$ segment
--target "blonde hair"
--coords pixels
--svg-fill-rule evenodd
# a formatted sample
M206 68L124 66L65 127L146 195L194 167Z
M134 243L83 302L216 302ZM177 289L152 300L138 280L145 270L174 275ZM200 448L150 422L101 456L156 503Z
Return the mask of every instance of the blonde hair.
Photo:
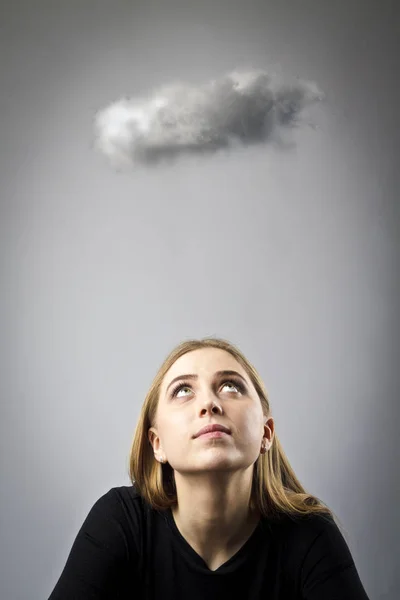
M169 464L161 464L155 460L152 447L148 438L149 427L154 426L161 384L167 372L177 359L189 352L204 348L218 348L231 354L246 371L259 396L265 417L270 415L270 405L268 395L261 378L256 370L237 347L225 340L216 338L205 338L198 340L189 340L183 342L170 352L157 373L144 401L135 432L129 459L129 476L132 483L147 503L156 510L163 510L176 505L177 499L173 471ZM272 445L268 452L259 456L254 467L251 500L252 507L258 509L263 516L278 516L283 513L292 516L308 515L317 513L333 517L334 513L318 498L306 492L292 469L276 434L274 434Z

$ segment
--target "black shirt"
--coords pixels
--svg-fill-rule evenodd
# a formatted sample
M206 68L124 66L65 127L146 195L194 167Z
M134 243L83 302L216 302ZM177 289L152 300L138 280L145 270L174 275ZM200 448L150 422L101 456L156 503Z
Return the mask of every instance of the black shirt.
M238 552L215 571L211 571L203 560L180 534L170 510L159 512L148 506L131 485L112 488L95 502L76 537L63 570L49 600L223 600L227 598L239 598L246 600L368 600L346 542L332 518L319 515L293 518L284 515L278 519L262 519L251 536Z

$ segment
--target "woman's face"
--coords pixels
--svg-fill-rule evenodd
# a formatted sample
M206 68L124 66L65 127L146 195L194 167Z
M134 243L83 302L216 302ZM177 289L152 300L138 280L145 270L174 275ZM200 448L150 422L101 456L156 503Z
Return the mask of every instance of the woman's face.
M272 442L273 430L273 418L265 419L259 397L245 370L229 352L215 348L202 348L188 353L177 359L165 376L161 386L155 425L149 429L149 437L157 460L168 462L175 471L182 473L195 473L207 471L245 469L254 463L258 458L263 442L268 450ZM226 428L226 433L221 432L198 435L199 431L207 425L219 425Z

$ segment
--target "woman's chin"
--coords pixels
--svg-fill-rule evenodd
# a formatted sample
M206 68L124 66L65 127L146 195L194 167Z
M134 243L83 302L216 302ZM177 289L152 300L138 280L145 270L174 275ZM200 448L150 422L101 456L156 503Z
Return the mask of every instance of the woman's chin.
M198 472L219 471L226 471L241 468L245 465L242 465L243 460L240 460L238 456L234 457L231 452L230 452L220 448L208 448L206 452L202 452L193 460L193 464Z

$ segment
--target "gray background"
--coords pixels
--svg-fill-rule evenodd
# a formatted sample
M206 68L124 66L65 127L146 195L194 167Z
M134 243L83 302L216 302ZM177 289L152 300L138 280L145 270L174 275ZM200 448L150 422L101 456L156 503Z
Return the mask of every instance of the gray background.
M46 599L58 579L77 531L94 501L113 486L129 484L127 470L129 449L140 406L160 362L176 343L191 336L218 335L237 343L258 368L269 390L278 433L304 487L323 498L341 518L361 577L371 599L396 600L399 588L399 492L397 431L399 378L399 237L398 170L399 147L398 21L393 2L297 0L204 2L71 0L67 2L15 0L2 4L0 45L1 75L1 221L0 225L1 301L1 555L0 596L2 600ZM320 128L297 130L295 149L280 152L268 146L117 174L92 148L93 113L124 94L135 95L177 78L200 84L237 67L267 68L273 63L287 73L316 81L327 95L327 103L315 116Z

